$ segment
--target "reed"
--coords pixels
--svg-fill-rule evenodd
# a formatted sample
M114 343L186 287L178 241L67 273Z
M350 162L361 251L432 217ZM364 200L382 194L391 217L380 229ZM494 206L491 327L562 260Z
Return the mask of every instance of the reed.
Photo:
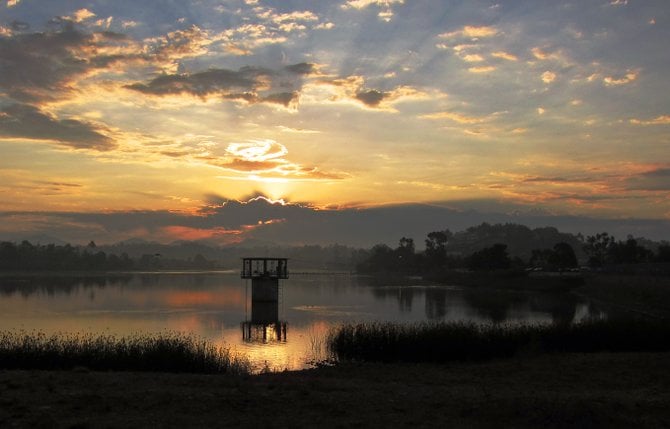
M336 360L393 362L428 362L473 361L510 357L523 354L567 352L597 352L601 351L618 352L670 351L670 324L666 321L628 320L600 320L574 324L521 325L503 324L435 323L400 324L390 323L344 324L334 328L328 333L327 342L329 351Z
M100 335L84 333L60 333L49 335L42 332L8 331L0 331L0 369L42 369L46 370L82 368L101 371L134 371L245 374L250 372L250 363L245 359L231 352L229 348L217 346L196 336L173 332L167 332L156 334L138 334L130 336Z

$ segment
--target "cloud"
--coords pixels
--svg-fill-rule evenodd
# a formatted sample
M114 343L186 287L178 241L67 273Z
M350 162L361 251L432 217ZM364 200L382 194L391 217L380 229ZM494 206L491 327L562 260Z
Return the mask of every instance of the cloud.
M76 11L71 18L73 21L79 23L96 16L96 14L85 8Z
M535 47L530 50L532 54L537 60L547 61L551 60L560 62L565 63L567 62L564 57L560 50L558 51L549 52L539 47Z
M484 61L484 59L481 55L477 54L467 54L463 56L462 59L467 62L480 62Z
M75 29L70 22L62 22L62 28L57 31L26 33L18 33L9 37L0 37L0 61L2 61L2 73L0 73L0 92L16 101L34 103L66 99L73 95L78 81L90 74L109 67L114 64L125 61L135 61L141 57L138 53L132 52L133 44L122 34L110 32L85 33Z
M170 94L190 94L202 97L213 94L225 95L230 94L232 90L253 90L260 85L259 78L269 75L269 71L247 67L238 71L223 69L210 69L206 71L189 74L167 74L156 77L145 84L137 83L125 86L126 88L147 94L162 96Z
M512 54L502 51L498 51L491 53L491 56L509 61L518 61L518 57Z
M643 126L652 125L670 125L670 115L662 115L650 120L630 119L630 123L637 125L645 125Z
M439 112L431 114L423 115L422 114L421 118L428 119L432 119L436 120L445 119L453 121L462 124L475 124L485 122L488 118L472 117L463 115L459 113L453 112Z
M394 15L392 7L396 4L400 5L404 4L404 0L349 0L341 6L344 9L357 9L359 10L364 9L370 6L376 6L381 8L378 14L379 19L389 23Z
M314 27L315 30L330 30L334 28L335 28L335 24L331 22L323 22L325 23L321 23Z
M468 71L472 73L488 73L496 70L496 67L492 66L481 66L479 67L472 67L468 68Z
M144 40L144 44L149 47L152 56L164 62L164 66L168 68L167 71L175 71L177 66L176 61L187 58L196 57L208 53L208 48L214 41L208 32L195 25L193 25L186 29L175 30L164 35ZM154 64L160 66L160 63Z
M286 147L272 140L258 140L254 141L241 143L233 143L229 144L226 150L227 153L237 158L241 158L253 162L260 162L280 158L288 153Z
M216 96L226 99L245 101L249 103L255 103L266 102L288 106L297 100L302 84L300 77L308 75L316 70L314 64L304 63L299 63L287 66L277 71L269 69L256 67L243 67L236 71L227 69L213 68L201 72L176 74L164 74L152 79L146 83L136 83L124 86L126 88L135 91L156 96L177 95L190 95L205 98ZM291 88L295 91L285 91Z
M603 83L607 86L618 86L628 84L636 80L638 76L638 73L634 71L628 71L624 76L618 77L608 76L603 78Z
M495 27L491 26L470 26L466 25L459 30L450 32L442 33L437 36L444 39L464 38L474 40L491 37L496 35L499 31Z
M541 75L541 79L545 84L549 84L555 81L556 77L557 77L555 73L550 71L546 71Z
M282 244L324 244L337 243L354 246L369 247L377 243L394 244L400 230L403 235L419 240L431 231L443 229L447 226L455 232L483 223L518 223L533 227L544 227L549 224L565 232L592 234L606 230L615 236L624 237L632 231L653 239L669 239L670 221L661 219L605 219L593 217L554 216L532 211L533 206L489 200L456 201L360 208L328 209L302 204L272 200L261 195L241 201L215 196L212 203L193 213L176 212L167 210L98 212L85 213L69 212L0 212L0 229L3 239L20 240L29 235L48 234L72 242L85 244L93 239L98 243L113 243L134 237L167 243L180 239L210 239L221 244L251 239ZM600 195L586 196L585 201L599 201ZM3 225L13 225L11 230L3 229Z
M356 75L339 78L322 78L310 83L306 91L307 101L319 104L326 103L339 103L343 102L365 108L397 113L394 105L401 102L425 99L428 95L421 90L408 86L401 85L388 90L375 89L366 87L364 77Z
M625 182L625 188L628 190L655 191L662 191L660 192L670 191L670 166L666 165L664 166L655 167L650 170L637 174L631 175Z
M302 62L304 63L299 63L291 65L285 67L285 70L300 75L308 75L313 73L317 70L315 64Z
M91 149L101 151L112 150L116 145L112 139L105 134L110 132L102 127L89 122L73 119L58 119L52 115L43 112L33 106L22 104L14 104L0 110L0 138L18 138L54 142L77 149Z
M377 107L386 96L383 92L376 90L368 90L366 91L360 92L355 95L355 98L370 107Z
M210 154L202 154L194 157L194 159L229 171L243 175L242 178L248 178L249 172L257 175L253 180L269 179L279 179L299 181L304 180L310 181L315 180L341 180L349 177L347 173L322 171L316 167L305 166L289 161L286 157L288 149L282 144L270 139L230 143L226 148L225 153L221 156Z

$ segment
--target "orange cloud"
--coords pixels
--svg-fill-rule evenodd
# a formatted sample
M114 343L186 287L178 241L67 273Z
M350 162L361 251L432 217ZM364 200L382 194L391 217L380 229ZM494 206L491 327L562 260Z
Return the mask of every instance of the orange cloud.
M235 242L240 240L236 237L244 232L244 230L238 229L228 229L221 227L216 227L207 229L201 228L195 228L176 225L167 226L162 229L165 234L175 239L184 240L222 239L226 242Z
M481 123L487 120L487 118L466 116L459 113L453 112L440 112L436 113L430 114L420 116L420 118L429 119L437 119L435 120L443 119L447 119L458 123L465 124L474 124Z
M662 115L650 120L630 119L630 123L637 125L670 125L670 115Z
M509 61L517 61L518 57L512 54L507 53L503 51L499 51L491 53L491 56Z
M498 34L498 30L494 27L490 26L465 26L460 30L441 34L437 37L449 39L457 37L461 37L475 39L482 38L491 37Z
M608 86L618 86L627 84L632 82L636 80L638 76L638 73L634 71L628 71L624 76L620 77L616 77L608 76L603 78L604 84Z

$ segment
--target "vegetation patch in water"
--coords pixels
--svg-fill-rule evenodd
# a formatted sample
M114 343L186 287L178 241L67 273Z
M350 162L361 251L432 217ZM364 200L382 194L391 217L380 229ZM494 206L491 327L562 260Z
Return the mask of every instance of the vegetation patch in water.
M246 374L250 372L250 364L246 359L236 355L225 347L219 347L195 336L171 332L155 334L138 334L126 337L117 337L113 335L76 334L64 333L49 335L41 332L7 331L0 331L0 369L43 369L48 370L82 368L103 371L141 371L164 372L213 373Z
M526 325L447 323L428 323L406 324L388 323L344 324L331 330L327 339L328 348L335 359L346 360L392 362L428 362L471 361L510 357L521 354L567 352L623 352L670 351L670 324L665 321L621 320L608 321L604 320L573 324Z

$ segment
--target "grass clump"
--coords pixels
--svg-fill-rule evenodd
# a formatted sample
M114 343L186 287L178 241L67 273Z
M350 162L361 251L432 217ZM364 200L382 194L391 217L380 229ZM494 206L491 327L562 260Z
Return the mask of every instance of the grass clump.
M154 334L140 334L124 337L83 333L62 333L47 335L41 332L7 331L0 331L0 369L33 369L58 370L80 368L103 371L133 371L246 374L250 372L250 364L247 360L236 355L227 348L217 346L196 336L173 332Z
M450 322L406 324L389 323L345 324L330 330L327 340L328 348L335 359L346 360L389 362L428 362L473 361L510 357L521 354L567 352L597 352L602 351L617 352L670 351L670 323L663 321L626 320L600 320L574 324L521 325L454 323Z

